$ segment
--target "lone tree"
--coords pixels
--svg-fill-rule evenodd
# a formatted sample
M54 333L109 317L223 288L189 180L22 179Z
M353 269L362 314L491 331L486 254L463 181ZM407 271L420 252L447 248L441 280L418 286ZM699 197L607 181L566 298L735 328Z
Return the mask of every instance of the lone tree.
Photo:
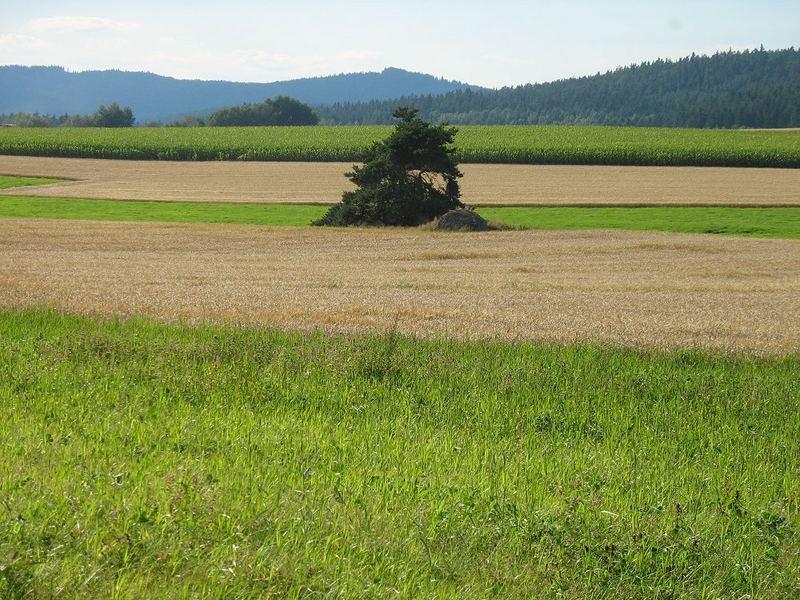
M399 121L391 135L383 141L375 143L370 149L362 166L356 166L345 175L359 187L356 191L343 193L341 202L333 207L315 224L337 226L363 225L382 226L413 226L425 223L451 210L462 207L458 178L462 177L454 156L455 151L452 146L457 129L443 125L434 126L418 117L416 109L400 108L393 115Z

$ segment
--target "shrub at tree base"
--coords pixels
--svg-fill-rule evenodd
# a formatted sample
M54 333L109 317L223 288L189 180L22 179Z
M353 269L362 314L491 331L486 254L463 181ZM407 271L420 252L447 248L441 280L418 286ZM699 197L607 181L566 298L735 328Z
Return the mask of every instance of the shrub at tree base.
M488 222L481 216L472 210L464 208L452 210L448 212L439 218L434 227L436 231L487 231L491 229Z
M385 140L374 144L368 152L364 165L355 167L346 176L359 187L355 192L344 192L341 203L332 207L316 224L338 226L414 226L429 222L451 210L462 207L458 178L462 177L456 162L452 145L457 129L442 125L434 126L417 117L417 110L402 108L393 113L400 120L392 134Z

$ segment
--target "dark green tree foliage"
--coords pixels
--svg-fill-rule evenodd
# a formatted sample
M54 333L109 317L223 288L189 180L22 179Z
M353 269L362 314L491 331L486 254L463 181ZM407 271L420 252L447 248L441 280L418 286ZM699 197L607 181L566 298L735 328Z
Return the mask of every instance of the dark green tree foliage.
M94 116L93 126L113 128L133 127L135 120L131 107L122 108L117 103L113 103L108 106L101 105L96 112Z
M319 118L309 106L287 96L279 96L259 104L248 104L222 109L213 113L207 122L211 126L300 126L315 125L319 124Z
M445 125L434 126L420 119L416 109L400 108L392 114L399 122L387 140L375 143L369 151L363 165L354 167L346 176L359 187L356 191L344 193L341 202L333 207L315 224L339 226L361 225L380 226L413 226L423 224L453 209L462 207L458 179L462 176L454 157L453 141L457 130Z
M494 91L455 91L445 95L409 97L396 100L343 104L317 108L325 124L388 124L394 105L407 104L419 107L421 116L429 121L487 125L574 124L732 128L741 127L773 128L800 127L800 50L790 49L775 51L758 50L739 52L724 52L709 56L694 55L677 61L659 60L621 68L604 74L540 84L504 88Z

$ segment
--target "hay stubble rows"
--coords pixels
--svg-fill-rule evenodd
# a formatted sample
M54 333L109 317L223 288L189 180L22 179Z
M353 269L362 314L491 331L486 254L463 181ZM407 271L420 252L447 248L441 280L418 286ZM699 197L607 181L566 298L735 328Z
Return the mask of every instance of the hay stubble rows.
M159 318L271 324L291 328L355 332L396 329L407 334L569 341L590 339L635 346L677 347L698 346L711 349L768 352L800 351L800 243L788 240L766 240L636 232L499 232L471 235L392 230L381 231L270 228L250 226L137 224L18 220L0 222L0 306L46 305L77 312L101 315L144 315Z
M463 198L466 203L478 206L527 205L649 206L670 205L705 206L800 206L800 169L776 169L695 167L648 167L464 164ZM75 180L53 185L25 188L25 195L77 198L178 201L271 203L335 203L351 185L344 175L353 163L265 162L194 162L136 161L0 156L0 174L61 178ZM6 190L0 194L13 195L19 190Z

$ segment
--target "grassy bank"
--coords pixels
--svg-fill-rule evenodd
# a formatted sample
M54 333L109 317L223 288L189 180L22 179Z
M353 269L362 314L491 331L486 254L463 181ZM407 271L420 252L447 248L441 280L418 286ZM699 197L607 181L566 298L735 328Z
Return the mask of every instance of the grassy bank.
M698 233L710 233L779 238L800 239L800 208L715 208L693 207L636 208L520 208L481 208L478 212L489 219L522 228L547 229L587 229L610 228ZM0 218L82 219L87 220L249 224L280 226L306 226L324 214L326 207L302 205L263 205L124 201L23 197L0 197Z
M737 166L800 168L800 132L580 126L460 126L456 141L458 159L464 162L487 163L547 164ZM35 129L11 128L0 130L0 154L39 156L158 160L232 160L359 161L372 143L387 136L392 129L387 126L247 127L229 128Z
M462 598L510 597L787 598L800 594L800 466L800 359L710 356L696 352L658 354L589 346L421 341L393 336L349 338L283 333L269 329L169 326L142 321L103 322L33 310L0 312L0 400L5 408L0 430L0 597L227 597L288 596Z

